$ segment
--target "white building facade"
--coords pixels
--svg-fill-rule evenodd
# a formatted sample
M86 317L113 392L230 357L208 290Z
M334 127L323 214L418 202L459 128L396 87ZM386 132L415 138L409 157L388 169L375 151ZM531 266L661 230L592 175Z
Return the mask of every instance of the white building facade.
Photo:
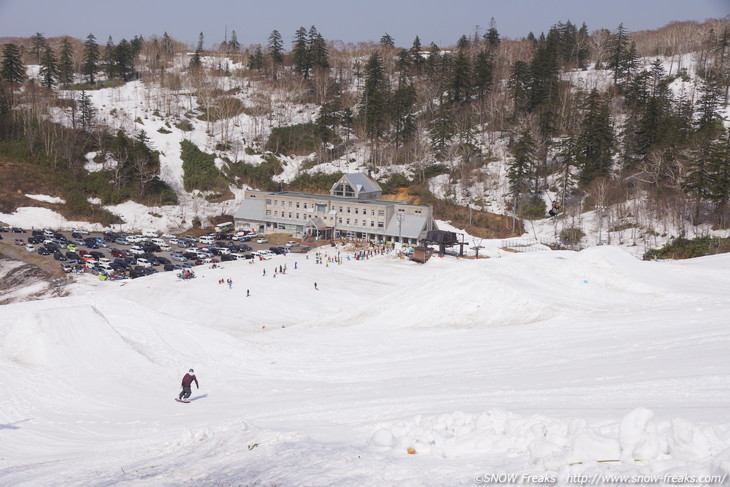
M236 229L248 228L261 233L289 233L298 237L314 236L320 238L330 238L347 237L379 242L397 242L416 244L425 237L427 232L435 229L431 206L415 205L381 199L382 191L379 185L365 174L346 174L332 186L329 195L289 192L246 191L244 201L234 215Z

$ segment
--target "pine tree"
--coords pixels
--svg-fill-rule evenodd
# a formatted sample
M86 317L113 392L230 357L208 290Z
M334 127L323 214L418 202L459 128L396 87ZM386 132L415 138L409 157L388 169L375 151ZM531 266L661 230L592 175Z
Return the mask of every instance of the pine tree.
M363 120L368 137L373 140L381 138L386 133L388 126L388 113L389 87L387 77L385 73L380 55L377 52L372 54L369 58L365 68L365 80L363 92L360 103L359 117Z
M381 47L388 48L393 48L395 47L395 43L393 38L394 37L390 36L387 32L381 37L380 42Z
M38 32L31 37L32 45L31 50L31 54L35 57L36 63L40 64L42 56L44 55L47 46L47 42L43 34Z
M417 75L421 74L424 61L421 51L422 51L422 48L420 39L417 35L413 43L412 47L410 48L410 52L412 59L412 64L414 68Z
M495 18L491 18L489 28L485 34L484 39L489 49L492 50L496 49L500 43L500 36L496 28L496 23L494 19Z
M202 31L199 33L199 37L196 49L197 52L202 53L204 49L204 34Z
M59 70L57 61L54 53L50 46L46 46L41 61L40 74L43 81L43 85L50 89L55 85L59 77Z
M578 67L582 69L586 68L590 53L589 47L590 45L590 36L586 24L583 23L577 34L576 45L576 56Z
M115 62L117 75L121 77L125 82L130 80L134 73L134 58L133 49L130 43L126 39L122 39L116 47L114 51L114 60Z
M516 61L512 68L508 84L516 112L522 112L528 109L530 96L530 76L529 67L525 61Z
M81 129L84 131L89 132L93 127L96 111L91 101L84 91L82 89L78 103L79 107L79 121L81 125Z
M116 77L117 71L115 61L115 47L111 36L110 35L104 49L103 58L104 69L108 80Z
M580 181L582 185L586 186L597 177L608 176L611 170L614 138L610 118L608 105L601 98L597 90L593 88L586 101L586 114L582 124L582 128L577 140L576 149L576 163L580 170Z
M474 66L473 82L476 95L481 98L485 97L490 92L493 81L493 63L490 55L486 50L482 50L477 54Z
M469 41L466 35L462 35L457 42L456 46L458 50L465 50L469 48Z
M530 131L526 128L520 134L519 138L513 147L512 154L513 158L507 162L507 178L509 182L511 194L517 199L529 192L530 182L534 171L535 147L535 143Z
M616 33L612 34L610 40L610 48L608 61L606 67L613 70L614 74L614 85L619 85L619 82L627 78L625 59L629 48L629 40L627 35L627 31L623 26L622 22L617 29Z
M269 56L270 56L274 64L279 64L283 62L283 41L281 35L278 30L274 30L270 35L268 41Z
M0 71L0 77L5 81L12 84L21 84L26 78L26 71L21 58L21 54L18 46L12 43L8 43L3 45L3 56L2 67Z
M311 64L310 55L308 47L308 37L306 29L304 27L300 27L295 34L292 50L292 59L294 66L294 71L302 75L306 80L309 76L309 72L311 68Z
M470 97L472 86L472 79L473 77L469 58L465 52L465 49L460 49L454 57L450 87L451 98L452 102L461 102L468 101Z
M228 44L228 52L231 53L237 53L239 52L241 47L240 43L237 38L237 35L235 30L233 30L231 34L231 39L229 43Z
M73 80L74 75L73 56L73 48L68 38L63 38L59 63L59 82L65 85L70 84Z
M723 95L717 79L711 78L707 78L701 81L700 90L701 94L698 101L697 132L705 132L712 136L718 131L722 129L722 117L720 113L723 99Z
M409 142L414 136L416 132L416 121L415 106L417 98L415 88L404 72L400 74L398 86L392 95L390 103L391 111L391 119L393 127L393 139L397 148Z
M255 51L253 55L249 57L248 65L248 69L253 70L261 71L264 67L264 57L261 46L257 44Z
M308 54L312 69L323 70L327 70L330 68L328 56L328 52L326 42L322 35L318 32L314 26L312 26L308 35Z
M431 146L436 153L437 157L442 158L444 157L456 132L456 126L452 105L445 104L440 106L436 116L432 122L431 127L429 131Z
M93 34L89 34L84 44L84 58L82 66L82 74L87 77L88 84L95 84L95 75L96 73L100 55L98 45Z

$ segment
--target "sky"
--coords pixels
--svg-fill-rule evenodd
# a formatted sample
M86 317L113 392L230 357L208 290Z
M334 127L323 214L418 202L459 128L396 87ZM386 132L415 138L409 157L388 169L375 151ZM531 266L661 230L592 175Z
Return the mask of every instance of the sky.
M297 28L314 26L328 40L351 42L378 41L386 31L400 47L409 47L417 35L423 44L452 45L464 34L472 34L477 28L484 33L493 17L502 37L518 38L547 31L555 23L568 20L579 25L585 21L589 31L604 27L613 30L621 23L630 31L654 29L673 21L693 20L698 21L730 15L730 0L617 0L607 1L585 0L516 0L512 1L460 0L449 2L430 0L373 0L354 2L346 0L280 0L275 2L236 0L212 0L204 3L190 0L127 0L123 2L80 0L0 0L0 37L28 37L39 31L47 37L65 36L84 38L90 33L103 42L111 35L115 42L138 35L147 37L168 32L174 39L196 45L200 31L204 33L206 49L221 42L227 32L235 30L242 45L265 44L273 29L279 30L285 41L290 42Z

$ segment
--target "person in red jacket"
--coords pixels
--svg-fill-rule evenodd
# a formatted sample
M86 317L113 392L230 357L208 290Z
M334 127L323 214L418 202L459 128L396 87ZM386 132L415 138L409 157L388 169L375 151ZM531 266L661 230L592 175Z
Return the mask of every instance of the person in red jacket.
M196 383L196 388L199 389L199 384L193 369L190 369L187 374L183 377L182 382L182 391L179 396L179 400L187 400L190 396L192 392L191 389L191 385L193 381Z

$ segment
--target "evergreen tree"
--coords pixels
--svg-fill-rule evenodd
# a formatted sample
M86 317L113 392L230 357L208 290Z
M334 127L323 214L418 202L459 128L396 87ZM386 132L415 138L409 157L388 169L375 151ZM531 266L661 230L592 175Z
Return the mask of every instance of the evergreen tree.
M528 109L532 111L540 106L553 104L557 102L559 78L560 70L558 60L558 55L559 33L556 28L552 28L546 38L540 42L531 62L529 71L530 75L529 92L528 90L529 100Z
M196 71L202 68L202 57L204 42L204 36L203 32L200 32L197 47L189 63L189 70Z
M95 76L100 57L98 45L93 34L89 34L84 44L84 57L81 71L84 76L86 76L89 84L95 84Z
M377 52L372 54L369 58L365 68L365 80L363 92L360 103L359 115L363 122L368 136L372 141L380 138L386 133L388 126L388 118L389 85L380 56Z
M584 70L587 66L587 62L590 55L589 45L590 47L590 36L586 24L583 23L577 34L576 45L576 56L578 67Z
M68 38L64 38L62 42L59 64L58 66L59 70L59 81L63 84L70 84L73 80L74 73L73 58L73 48Z
M496 27L496 21L492 17L489 24L489 28L483 37L489 49L492 50L496 49L500 43L500 36Z
M108 80L116 77L115 52L115 47L111 36L110 35L104 49L103 59L104 69Z
M398 85L391 98L390 104L391 110L391 118L393 126L393 139L397 148L405 144L411 140L416 132L416 121L415 106L417 98L415 88L403 71L400 76Z
M464 49L460 49L454 57L450 87L451 101L458 102L468 101L471 93L472 85L472 71L469 59Z
M308 36L308 55L312 69L319 70L327 70L330 68L327 49L326 42L322 35L318 32L313 25L310 29Z
M627 76L625 59L629 48L629 41L627 31L621 23L614 34L611 35L610 41L608 62L606 67L613 70L614 74L614 85L619 85L619 82L625 80Z
M292 59L294 66L294 71L302 75L306 80L309 76L309 72L311 68L311 63L308 45L308 35L306 30L304 27L300 27L295 34L292 51Z
M431 127L429 131L431 146L439 158L443 158L451 144L453 138L456 132L456 125L452 106L448 104L444 104L440 106L435 118L432 122Z
M268 41L269 56L270 56L274 64L279 64L283 62L283 51L284 53L283 45L283 41L281 36L278 30L274 30L270 35Z
M43 81L43 85L50 89L56 84L59 76L59 70L57 61L54 53L50 46L46 46L41 61L40 74Z
M204 50L204 34L202 31L199 33L199 37L196 49L197 52L202 53Z
M248 66L249 70L254 70L261 71L264 67L264 57L261 46L257 45L255 51L253 55L249 57Z
M116 47L114 51L114 59L116 67L116 72L125 82L130 80L134 74L134 59L133 48L129 42L125 39L122 39Z
M535 143L530 131L526 128L521 132L519 137L512 150L512 154L513 158L507 162L507 178L509 182L511 194L517 199L529 192L530 181L534 172L535 147Z
M517 112L521 112L528 109L530 96L529 92L530 88L530 72L528 64L523 61L516 61L512 68L510 77L508 82L508 86Z
M397 71L403 75L409 74L412 66L412 58L410 52L402 48L398 53L395 67Z
M417 35L413 43L412 47L410 48L410 52L412 59L412 64L415 69L415 73L418 75L421 74L424 61L421 51L422 49L420 38Z
M96 112L96 111L91 101L84 91L82 89L78 103L79 107L79 120L82 130L88 132L93 128Z
M381 37L380 41L380 45L385 48L394 48L395 46L394 39L387 32Z
M324 144L334 142L336 135L336 131L340 121L339 110L339 99L335 98L332 102L324 103L320 108L319 114L315 122L316 126L316 132Z
M231 34L231 39L227 46L228 48L228 52L231 53L235 53L233 54L240 52L241 45L237 38L237 34L235 30L233 30Z
M35 59L37 64L40 64L42 56L44 55L47 46L47 42L43 34L38 32L31 37L32 45L31 49L31 53Z
M481 98L485 97L490 92L493 81L493 63L490 55L486 50L482 50L477 55L474 65L473 82L476 95Z
M174 52L174 47L173 42L171 38L167 32L164 32L162 38L161 45L161 49L164 56L167 61L173 56Z
M706 133L711 137L718 131L722 129L722 117L719 110L722 108L723 94L717 79L713 78L707 78L701 81L700 90L700 96L698 102L697 132Z
M586 186L597 177L608 176L611 170L614 138L610 118L608 104L602 100L597 90L593 88L586 101L586 114L582 124L582 128L577 140L576 149L576 164L580 169L580 181L582 185Z
M18 46L12 43L8 43L3 45L3 56L2 67L0 71L0 77L5 81L12 84L21 84L26 78L26 72L25 67L22 62L21 54Z
M458 50L465 50L469 48L469 41L466 35L462 35L457 42L456 46Z

